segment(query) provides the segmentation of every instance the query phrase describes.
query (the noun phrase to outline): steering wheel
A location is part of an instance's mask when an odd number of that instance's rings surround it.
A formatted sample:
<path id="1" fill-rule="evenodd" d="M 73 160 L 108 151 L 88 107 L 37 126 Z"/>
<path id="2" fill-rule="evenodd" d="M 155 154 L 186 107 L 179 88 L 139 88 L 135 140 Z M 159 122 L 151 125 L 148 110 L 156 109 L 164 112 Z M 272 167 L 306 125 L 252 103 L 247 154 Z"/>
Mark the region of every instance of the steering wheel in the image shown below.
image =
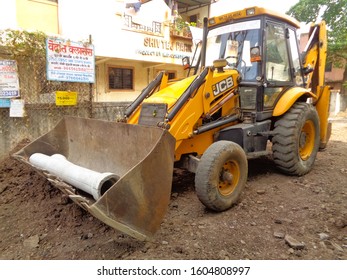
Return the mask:
<path id="1" fill-rule="evenodd" d="M 233 68 L 234 69 L 238 68 L 236 67 L 237 65 L 237 61 L 238 57 L 236 56 L 228 56 L 225 58 L 227 61 L 227 65 Z M 243 79 L 246 72 L 246 62 L 242 59 L 241 58 L 240 65 L 241 63 L 240 68 L 240 70 L 238 71 L 242 79 Z M 230 59 L 236 59 L 236 63 L 231 63 L 227 60 Z"/>
<path id="2" fill-rule="evenodd" d="M 237 63 L 237 56 L 228 56 L 224 58 L 226 59 L 225 60 L 227 61 L 227 65 L 233 68 L 236 68 L 236 63 L 232 63 L 227 60 L 230 59 L 235 59 Z"/>

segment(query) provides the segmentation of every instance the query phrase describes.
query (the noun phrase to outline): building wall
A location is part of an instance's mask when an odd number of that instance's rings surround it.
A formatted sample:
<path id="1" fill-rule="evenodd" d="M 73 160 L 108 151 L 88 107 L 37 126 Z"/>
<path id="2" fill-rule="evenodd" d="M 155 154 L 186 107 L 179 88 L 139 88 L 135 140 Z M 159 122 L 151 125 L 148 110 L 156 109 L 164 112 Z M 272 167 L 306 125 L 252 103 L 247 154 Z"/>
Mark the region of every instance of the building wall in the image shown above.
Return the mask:
<path id="1" fill-rule="evenodd" d="M 175 73 L 177 78 L 182 78 L 186 75 L 181 65 L 181 59 L 185 56 L 192 56 L 193 45 L 192 40 L 178 36 L 171 36 L 170 31 L 172 20 L 171 11 L 163 0 L 152 0 L 142 5 L 140 10 L 136 12 L 130 9 L 126 9 L 126 1 L 118 0 L 102 0 L 102 5 L 99 0 L 88 0 L 88 6 L 85 0 L 61 0 L 57 1 L 41 0 L 13 0 L 11 11 L 13 20 L 7 22 L 17 22 L 12 24 L 13 28 L 42 31 L 49 35 L 59 34 L 62 38 L 73 41 L 86 41 L 91 37 L 95 50 L 96 64 L 96 81 L 93 86 L 94 100 L 102 102 L 123 102 L 134 100 L 142 90 L 156 75 L 158 70 L 167 70 Z M 134 90 L 122 91 L 108 91 L 108 76 L 107 69 L 108 65 L 132 67 L 134 71 Z M 198 14 L 202 18 L 208 14 L 208 7 L 193 10 L 188 14 Z M 149 29 L 154 26 L 154 21 L 161 24 L 160 33 Z M 132 21 L 129 26 L 125 25 L 126 14 L 132 16 Z M 0 0 L 0 4 L 5 1 Z"/>
<path id="2" fill-rule="evenodd" d="M 136 12 L 130 8 L 126 8 L 126 4 L 124 1 L 102 0 L 103 5 L 100 5 L 100 1 L 94 0 L 89 0 L 87 7 L 84 0 L 59 0 L 59 11 L 61 34 L 64 38 L 75 40 L 88 40 L 90 34 L 95 48 L 96 57 L 109 57 L 158 63 L 181 64 L 181 57 L 185 55 L 189 55 L 190 51 L 180 47 L 180 43 L 187 43 L 180 39 L 173 40 L 170 36 L 171 11 L 163 0 L 153 0 L 142 5 L 140 9 Z M 83 13 L 76 13 L 79 7 L 83 7 Z"/>
<path id="3" fill-rule="evenodd" d="M 96 61 L 96 82 L 94 86 L 94 100 L 99 102 L 122 101 L 133 101 L 142 90 L 156 75 L 158 70 L 175 71 L 177 79 L 185 76 L 181 64 L 182 57 L 192 55 L 192 40 L 179 36 L 172 36 L 169 31 L 173 19 L 169 8 L 163 0 L 152 0 L 142 5 L 138 11 L 126 7 L 126 1 L 103 0 L 103 5 L 100 5 L 100 1 L 88 1 L 88 7 L 84 5 L 85 0 L 59 0 L 59 10 L 61 35 L 72 40 L 87 40 L 90 34 L 95 49 Z M 127 67 L 134 69 L 134 90 L 108 90 L 108 70 L 108 66 Z M 82 5 L 84 8 L 83 13 L 75 13 Z M 194 12 L 199 14 L 199 9 Z"/>
<path id="4" fill-rule="evenodd" d="M 203 22 L 203 18 L 205 17 L 209 17 L 209 6 L 205 6 L 198 9 L 194 9 L 185 13 L 183 17 L 188 23 L 189 21 L 189 17 L 193 15 L 197 15 L 198 19 L 198 26 L 201 27 L 202 27 Z"/>
<path id="5" fill-rule="evenodd" d="M 110 59 L 102 63 L 96 65 L 96 81 L 94 89 L 94 101 L 99 102 L 124 101 L 124 102 L 133 101 L 149 83 L 151 81 L 155 78 L 159 71 L 167 70 L 175 73 L 177 78 L 181 78 L 185 77 L 186 73 L 183 69 L 183 67 L 178 65 L 172 65 L 160 64 L 152 66 L 142 62 L 135 62 L 126 60 L 114 59 Z M 108 90 L 108 67 L 132 67 L 134 70 L 134 79 L 135 81 L 134 86 L 135 86 L 134 90 Z"/>
<path id="6" fill-rule="evenodd" d="M 44 0 L 16 0 L 16 15 L 17 23 L 18 27 L 23 29 L 37 31 L 35 30 L 42 31 L 48 34 L 59 34 L 58 10 L 58 6 L 56 2 L 52 1 Z"/>
<path id="7" fill-rule="evenodd" d="M 325 78 L 326 82 L 333 83 L 339 83 L 338 88 L 334 88 L 340 90 L 341 88 L 341 84 L 343 81 L 344 74 L 345 68 L 337 68 L 333 66 L 332 65 L 332 70 L 330 71 L 325 72 Z"/>
<path id="8" fill-rule="evenodd" d="M 305 48 L 306 44 L 307 45 L 309 37 L 308 39 L 308 33 L 302 33 L 301 35 L 300 33 L 299 48 L 300 52 L 303 52 Z"/>
<path id="9" fill-rule="evenodd" d="M 13 29 L 17 28 L 16 15 L 16 2 L 12 0 L 11 1 L 5 0 L 0 0 L 0 29 Z"/>
<path id="10" fill-rule="evenodd" d="M 326 71 L 325 74 L 325 82 L 330 85 L 333 86 L 334 90 L 341 90 L 342 85 L 343 81 L 345 68 L 338 68 L 333 65 L 331 71 Z M 301 52 L 304 50 L 307 43 L 309 39 L 308 34 L 309 33 L 304 33 L 300 35 L 300 42 L 299 47 Z"/>

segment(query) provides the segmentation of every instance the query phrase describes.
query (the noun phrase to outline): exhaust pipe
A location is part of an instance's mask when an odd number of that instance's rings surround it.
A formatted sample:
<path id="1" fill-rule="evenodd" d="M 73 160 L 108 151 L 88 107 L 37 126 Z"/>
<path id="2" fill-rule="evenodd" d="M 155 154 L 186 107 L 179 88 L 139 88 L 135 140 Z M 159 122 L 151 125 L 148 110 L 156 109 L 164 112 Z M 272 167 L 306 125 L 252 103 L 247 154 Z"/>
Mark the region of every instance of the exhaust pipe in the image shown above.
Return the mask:
<path id="1" fill-rule="evenodd" d="M 29 162 L 34 166 L 42 170 L 47 170 L 50 174 L 55 176 L 59 178 L 65 182 L 93 196 L 94 199 L 97 200 L 110 188 L 119 180 L 119 176 L 108 172 L 104 173 L 100 173 L 74 164 L 67 160 L 66 157 L 60 154 L 55 154 L 51 156 L 46 155 L 41 153 L 33 153 L 29 158 Z"/>

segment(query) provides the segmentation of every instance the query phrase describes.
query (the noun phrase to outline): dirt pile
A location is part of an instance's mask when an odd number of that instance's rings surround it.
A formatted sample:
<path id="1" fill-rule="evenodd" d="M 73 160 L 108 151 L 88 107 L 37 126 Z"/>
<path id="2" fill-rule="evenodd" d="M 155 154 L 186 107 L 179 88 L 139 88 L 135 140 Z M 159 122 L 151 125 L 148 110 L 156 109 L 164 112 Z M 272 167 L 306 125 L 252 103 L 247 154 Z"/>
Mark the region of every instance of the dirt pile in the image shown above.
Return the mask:
<path id="1" fill-rule="evenodd" d="M 229 210 L 221 213 L 215 213 L 208 210 L 199 202 L 194 192 L 194 174 L 175 169 L 171 202 L 168 211 L 160 229 L 152 242 L 140 242 L 120 233 L 98 221 L 65 197 L 48 182 L 29 167 L 9 157 L 0 162 L 0 259 L 7 259 L 333 259 L 347 259 L 347 123 L 339 121 L 333 124 L 333 131 L 331 140 L 326 151 L 319 152 L 313 171 L 302 177 L 292 177 L 281 174 L 270 159 L 266 158 L 249 161 L 249 180 L 239 203 Z"/>

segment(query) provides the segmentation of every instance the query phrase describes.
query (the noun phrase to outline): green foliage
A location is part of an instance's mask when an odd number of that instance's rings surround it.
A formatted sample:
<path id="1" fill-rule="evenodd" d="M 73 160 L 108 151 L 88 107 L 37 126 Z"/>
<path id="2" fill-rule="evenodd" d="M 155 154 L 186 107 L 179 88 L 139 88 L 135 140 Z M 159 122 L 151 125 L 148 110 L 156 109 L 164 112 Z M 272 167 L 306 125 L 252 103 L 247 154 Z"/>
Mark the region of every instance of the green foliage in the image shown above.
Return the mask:
<path id="1" fill-rule="evenodd" d="M 52 83 L 46 79 L 46 40 L 47 36 L 42 32 L 31 32 L 23 30 L 14 30 L 9 29 L 5 30 L 0 30 L 0 46 L 7 59 L 13 59 L 17 61 L 19 77 L 20 77 L 21 89 L 21 97 L 33 101 L 37 101 L 39 97 L 38 93 L 49 92 L 49 87 Z"/>
<path id="2" fill-rule="evenodd" d="M 0 43 L 13 58 L 21 58 L 36 57 L 45 58 L 45 41 L 47 37 L 46 33 L 40 32 L 34 32 L 6 29 L 8 30 L 0 30 Z"/>
<path id="3" fill-rule="evenodd" d="M 313 22 L 316 20 L 320 11 L 320 7 L 322 7 L 326 2 L 326 0 L 300 0 L 297 4 L 290 8 L 290 10 L 286 13 L 294 17 L 298 20 L 302 22 L 307 22 L 305 23 Z"/>
<path id="4" fill-rule="evenodd" d="M 286 13 L 294 17 L 298 20 L 306 23 L 315 22 L 321 12 L 322 19 L 326 21 L 328 28 L 328 59 L 338 65 L 342 60 L 347 59 L 347 19 L 346 15 L 347 11 L 347 0 L 300 0 L 297 4 L 290 8 L 290 10 Z"/>

